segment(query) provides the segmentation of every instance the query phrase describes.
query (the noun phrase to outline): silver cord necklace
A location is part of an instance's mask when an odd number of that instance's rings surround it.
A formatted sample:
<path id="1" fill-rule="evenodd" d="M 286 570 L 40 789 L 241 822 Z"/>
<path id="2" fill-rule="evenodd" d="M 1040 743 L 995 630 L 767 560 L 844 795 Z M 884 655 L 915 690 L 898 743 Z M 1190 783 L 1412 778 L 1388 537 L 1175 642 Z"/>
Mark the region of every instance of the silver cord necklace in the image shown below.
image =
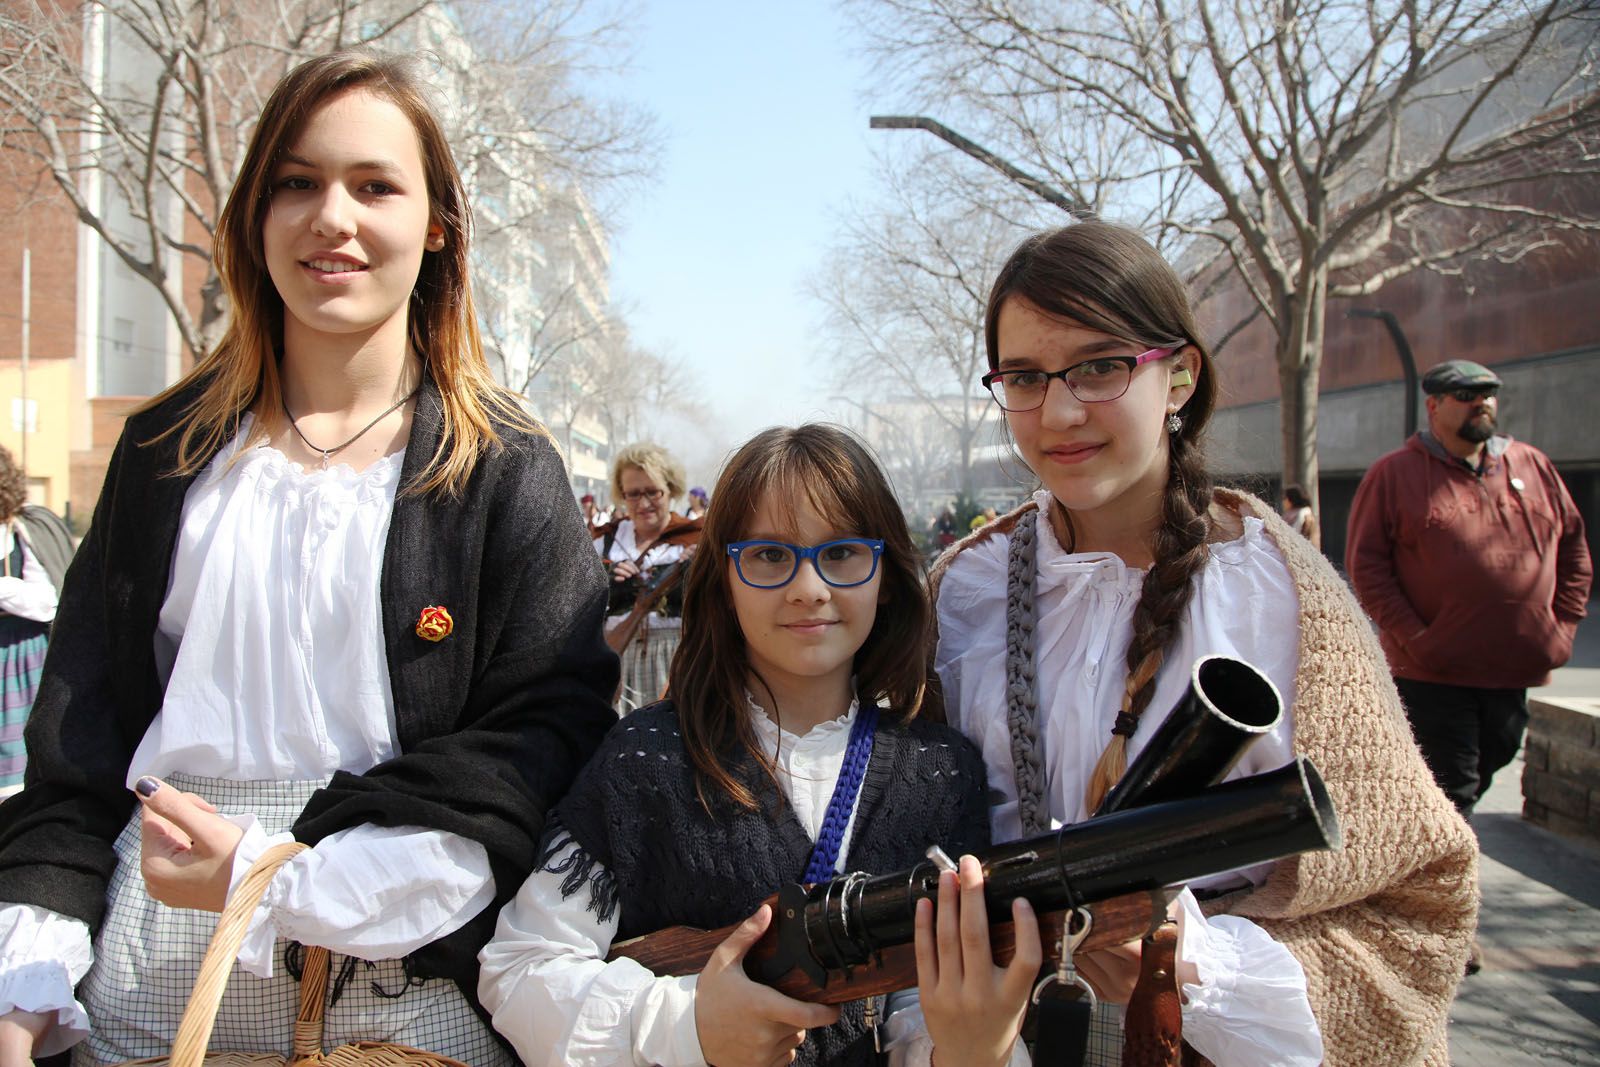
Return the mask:
<path id="1" fill-rule="evenodd" d="M 299 428 L 285 398 L 280 393 L 280 403 L 292 429 L 307 448 L 321 454 L 321 469 L 325 470 L 329 468 L 330 458 L 353 444 L 385 418 L 414 398 L 420 392 L 421 381 L 418 385 L 409 393 L 377 416 L 351 437 L 334 447 L 323 448 L 312 443 Z"/>

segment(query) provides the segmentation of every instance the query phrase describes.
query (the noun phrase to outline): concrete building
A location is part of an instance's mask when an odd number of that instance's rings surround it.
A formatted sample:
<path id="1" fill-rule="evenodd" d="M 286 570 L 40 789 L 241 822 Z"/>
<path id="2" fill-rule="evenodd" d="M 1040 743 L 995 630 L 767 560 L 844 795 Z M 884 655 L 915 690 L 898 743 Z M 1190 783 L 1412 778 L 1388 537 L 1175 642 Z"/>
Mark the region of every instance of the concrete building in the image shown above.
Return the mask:
<path id="1" fill-rule="evenodd" d="M 526 391 L 532 411 L 549 426 L 566 456 L 575 495 L 592 494 L 604 505 L 610 502 L 609 463 L 615 444 L 594 392 L 615 385 L 603 379 L 609 348 L 618 340 L 608 314 L 610 253 L 608 234 L 582 190 L 569 186 L 551 196 L 545 228 L 550 235 L 545 262 L 535 281 L 536 309 L 541 318 L 538 339 L 541 370 L 526 381 Z"/>
<path id="2" fill-rule="evenodd" d="M 23 152 L 12 151 L 5 162 L 14 180 L 0 185 L 0 209 L 19 221 L 22 241 L 0 256 L 0 439 L 20 459 L 24 450 L 33 498 L 82 526 L 90 515 L 125 412 L 176 378 L 185 364 L 179 334 L 159 297 L 90 227 L 79 222 L 45 168 Z M 153 77 L 143 51 L 121 36 L 98 8 L 83 21 L 83 62 L 87 82 L 99 92 L 125 94 Z M 100 171 L 84 171 L 78 189 L 105 219 L 108 229 L 144 255 L 138 236 L 144 231 Z M 22 370 L 23 250 L 28 252 L 30 298 L 26 312 L 30 329 L 27 373 Z M 180 207 L 172 197 L 157 197 L 156 209 L 175 227 L 183 225 Z M 185 270 L 177 251 L 164 250 L 164 266 L 180 274 Z M 84 152 L 104 152 L 106 147 L 85 133 Z"/>

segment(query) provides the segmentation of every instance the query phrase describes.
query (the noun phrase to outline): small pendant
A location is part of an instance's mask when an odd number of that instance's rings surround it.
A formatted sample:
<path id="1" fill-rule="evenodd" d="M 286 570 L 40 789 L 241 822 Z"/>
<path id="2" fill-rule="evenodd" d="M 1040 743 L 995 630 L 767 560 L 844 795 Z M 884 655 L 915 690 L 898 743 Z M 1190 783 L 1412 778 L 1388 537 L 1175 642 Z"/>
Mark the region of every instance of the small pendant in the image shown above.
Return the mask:
<path id="1" fill-rule="evenodd" d="M 323 450 L 321 454 L 321 469 L 325 471 L 329 469 L 330 455 L 329 451 Z"/>

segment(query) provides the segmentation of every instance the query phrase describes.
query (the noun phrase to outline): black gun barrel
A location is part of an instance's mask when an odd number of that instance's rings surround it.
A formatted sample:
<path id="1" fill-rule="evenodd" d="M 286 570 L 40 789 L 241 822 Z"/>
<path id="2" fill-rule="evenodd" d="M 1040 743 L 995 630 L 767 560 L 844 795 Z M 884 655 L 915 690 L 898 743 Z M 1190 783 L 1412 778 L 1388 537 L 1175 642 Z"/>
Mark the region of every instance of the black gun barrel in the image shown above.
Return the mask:
<path id="1" fill-rule="evenodd" d="M 1042 914 L 1281 859 L 1301 852 L 1340 847 L 1340 829 L 1326 788 L 1313 763 L 1303 756 L 1277 770 L 1217 785 L 1181 800 L 1152 803 L 1068 826 L 1044 835 L 990 847 L 977 855 L 985 870 L 985 896 L 991 922 L 1009 922 L 1011 900 L 1023 896 Z M 936 896 L 939 869 L 929 861 L 905 871 L 880 877 L 852 874 L 806 889 L 797 926 L 811 960 L 796 959 L 798 952 L 785 952 L 779 965 L 829 970 L 865 964 L 875 949 L 912 940 L 917 899 Z"/>
<path id="2" fill-rule="evenodd" d="M 1096 817 L 1147 804 L 1179 799 L 1222 781 L 1238 762 L 1251 743 L 1277 726 L 1282 717 L 1282 699 L 1273 683 L 1252 665 L 1229 657 L 1213 655 L 1198 658 L 1192 666 L 1189 687 L 1094 813 Z"/>

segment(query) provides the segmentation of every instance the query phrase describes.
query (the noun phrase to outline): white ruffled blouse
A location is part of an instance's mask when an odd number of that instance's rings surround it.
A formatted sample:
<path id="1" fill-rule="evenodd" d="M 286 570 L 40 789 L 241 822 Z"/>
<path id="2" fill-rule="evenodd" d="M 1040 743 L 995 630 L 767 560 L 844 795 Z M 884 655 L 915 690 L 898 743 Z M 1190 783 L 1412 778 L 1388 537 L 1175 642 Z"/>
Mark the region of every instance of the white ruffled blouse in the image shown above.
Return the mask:
<path id="1" fill-rule="evenodd" d="M 58 599 L 56 588 L 25 538 L 17 536 L 15 522 L 0 523 L 0 560 L 6 560 L 5 573 L 0 574 L 0 611 L 36 622 L 49 623 L 54 620 Z M 9 559 L 14 548 L 21 544 L 22 565 L 18 574 L 9 573 Z"/>
<path id="2" fill-rule="evenodd" d="M 1087 819 L 1084 790 L 1119 712 L 1127 675 L 1125 659 L 1144 573 L 1108 553 L 1066 553 L 1043 516 L 1051 506 L 1048 492 L 1040 491 L 1035 570 L 1038 722 L 1046 768 L 1046 800 L 1055 826 Z M 1257 519 L 1249 518 L 1240 539 L 1212 545 L 1173 645 L 1157 677 L 1154 697 L 1128 745 L 1130 762 L 1184 692 L 1193 660 L 1210 653 L 1233 656 L 1254 664 L 1277 686 L 1286 708 L 1281 725 L 1254 743 L 1229 778 L 1269 771 L 1291 761 L 1295 678 L 1298 661 L 1298 601 L 1287 566 Z M 1303 971 L 1295 957 L 1256 924 L 1230 915 L 1205 919 L 1186 892 L 1181 898 L 1180 955 L 1196 965 L 1202 983 L 1183 986 L 1184 1039 L 1213 1062 L 1245 1067 L 1320 1064 L 1321 1035 L 1311 1012 Z M 998 534 L 960 553 L 943 578 L 937 607 L 940 638 L 935 660 L 951 723 L 979 744 L 985 759 L 994 806 L 991 815 L 996 842 L 1022 836 L 1005 696 L 1008 537 Z M 1196 886 L 1260 884 L 1269 866 L 1195 882 Z"/>
<path id="3" fill-rule="evenodd" d="M 541 869 L 528 878 L 516 897 L 502 911 L 494 937 L 480 954 L 480 1000 L 492 1012 L 496 1028 L 513 1044 L 528 1067 L 646 1067 L 704 1067 L 694 1010 L 697 976 L 658 977 L 629 958 L 604 961 L 618 928 L 618 916 L 601 921 L 588 909 L 586 892 L 562 896 L 563 875 Z M 819 832 L 843 762 L 857 708 L 798 737 L 781 729 L 752 703 L 751 714 L 764 749 L 776 752 L 777 777 L 798 819 L 814 841 Z M 930 1046 L 914 990 L 890 996 L 885 1028 L 891 1067 L 928 1067 Z M 1020 1042 L 1011 1067 L 1027 1067 L 1027 1055 Z M 854 810 L 841 840 L 853 840 Z M 848 855 L 842 849 L 835 870 L 845 872 Z M 559 860 L 578 846 L 570 845 L 553 859 Z"/>
<path id="4" fill-rule="evenodd" d="M 186 493 L 168 589 L 154 639 L 158 669 L 166 685 L 163 704 L 135 752 L 126 781 L 173 772 L 240 781 L 327 780 L 337 769 L 359 774 L 400 753 L 380 615 L 380 578 L 385 544 L 404 453 L 391 454 L 358 473 L 347 465 L 307 470 L 266 445 L 233 459 L 249 428 L 248 415 L 237 437 L 215 457 Z M 365 825 L 336 833 L 282 867 L 255 915 L 240 960 L 252 974 L 271 976 L 273 939 L 284 936 L 369 960 L 400 957 L 459 928 L 492 901 L 494 889 L 487 853 L 480 844 L 440 830 Z M 46 1056 L 86 1035 L 89 1021 L 71 992 L 93 961 L 86 924 L 34 906 L 0 904 L 0 1014 L 16 1009 L 56 1013 L 56 1025 L 37 1051 Z M 234 858 L 233 885 L 268 846 L 292 839 L 287 832 L 270 837 L 248 816 L 233 820 L 247 831 Z"/>

